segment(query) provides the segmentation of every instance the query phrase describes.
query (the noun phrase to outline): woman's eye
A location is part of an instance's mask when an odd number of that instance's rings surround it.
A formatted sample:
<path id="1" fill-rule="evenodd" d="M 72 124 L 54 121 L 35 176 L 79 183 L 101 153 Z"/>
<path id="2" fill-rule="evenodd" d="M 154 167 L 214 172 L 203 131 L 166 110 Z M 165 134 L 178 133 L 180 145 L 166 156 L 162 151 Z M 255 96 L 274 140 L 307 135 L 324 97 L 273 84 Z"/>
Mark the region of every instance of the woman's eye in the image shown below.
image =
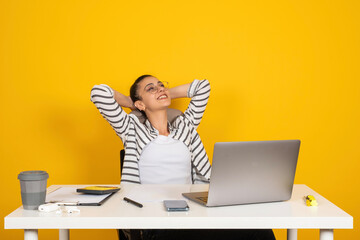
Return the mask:
<path id="1" fill-rule="evenodd" d="M 164 84 L 162 83 L 159 84 L 160 87 L 164 87 Z"/>
<path id="2" fill-rule="evenodd" d="M 154 87 L 150 87 L 146 90 L 149 91 L 153 91 Z"/>

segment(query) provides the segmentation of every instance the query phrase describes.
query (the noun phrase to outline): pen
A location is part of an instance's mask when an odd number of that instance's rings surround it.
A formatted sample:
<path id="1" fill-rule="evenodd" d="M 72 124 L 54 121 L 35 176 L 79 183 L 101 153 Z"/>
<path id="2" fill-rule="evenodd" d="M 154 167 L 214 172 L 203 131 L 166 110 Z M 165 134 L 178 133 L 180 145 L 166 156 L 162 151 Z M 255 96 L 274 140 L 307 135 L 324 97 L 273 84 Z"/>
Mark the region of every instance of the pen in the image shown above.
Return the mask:
<path id="1" fill-rule="evenodd" d="M 79 205 L 79 202 L 67 202 L 55 201 L 51 201 L 48 203 L 53 203 L 59 205 L 70 205 L 74 206 Z"/>
<path id="2" fill-rule="evenodd" d="M 126 197 L 125 196 L 123 200 L 125 200 L 125 201 L 134 205 L 140 208 L 144 207 L 143 206 L 143 205 L 137 202 Z"/>

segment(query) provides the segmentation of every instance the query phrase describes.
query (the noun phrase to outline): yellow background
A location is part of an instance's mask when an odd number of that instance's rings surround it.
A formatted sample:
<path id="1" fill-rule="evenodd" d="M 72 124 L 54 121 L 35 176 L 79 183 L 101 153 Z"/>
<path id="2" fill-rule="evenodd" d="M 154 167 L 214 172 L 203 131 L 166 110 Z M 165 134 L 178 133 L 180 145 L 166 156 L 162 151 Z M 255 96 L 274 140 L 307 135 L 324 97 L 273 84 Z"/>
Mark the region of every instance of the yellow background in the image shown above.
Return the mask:
<path id="1" fill-rule="evenodd" d="M 211 82 L 212 92 L 199 132 L 211 159 L 215 141 L 301 139 L 302 143 L 295 182 L 310 186 L 354 217 L 355 230 L 335 230 L 335 239 L 360 239 L 360 232 L 356 225 L 360 213 L 359 172 L 359 104 L 360 10 L 359 1 L 301 0 L 251 1 L 126 1 L 0 0 L 0 127 L 1 191 L 0 206 L 1 226 L 5 216 L 21 205 L 20 188 L 16 175 L 21 171 L 39 169 L 46 170 L 50 176 L 47 184 L 119 184 L 119 150 L 123 147 L 120 140 L 90 101 L 90 89 L 95 84 L 105 83 L 127 95 L 131 84 L 141 74 L 152 74 L 174 86 L 206 77 Z M 115 230 L 71 230 L 71 239 L 117 239 Z M 5 230 L 1 227 L 0 239 L 23 239 L 23 230 Z M 318 230 L 299 230 L 299 239 L 318 239 Z M 55 239 L 59 235 L 57 230 L 39 230 L 40 239 Z M 172 106 L 184 110 L 188 100 L 176 100 Z M 285 239 L 286 230 L 276 230 L 277 239 Z"/>

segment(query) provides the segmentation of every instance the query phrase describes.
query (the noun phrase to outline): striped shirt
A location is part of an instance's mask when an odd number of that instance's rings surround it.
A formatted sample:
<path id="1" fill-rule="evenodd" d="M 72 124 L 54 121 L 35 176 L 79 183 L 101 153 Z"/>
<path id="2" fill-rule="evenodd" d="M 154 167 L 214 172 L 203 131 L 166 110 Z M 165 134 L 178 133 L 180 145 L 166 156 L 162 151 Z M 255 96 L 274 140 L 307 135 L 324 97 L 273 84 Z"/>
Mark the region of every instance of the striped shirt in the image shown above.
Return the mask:
<path id="1" fill-rule="evenodd" d="M 109 86 L 102 84 L 93 86 L 91 93 L 91 100 L 95 105 L 102 115 L 110 124 L 122 141 L 124 145 L 125 153 L 121 181 L 123 183 L 141 183 L 139 173 L 138 163 L 142 152 L 145 146 L 157 137 L 159 133 L 151 124 L 147 119 L 143 125 L 134 114 L 127 114 L 117 102 L 114 98 L 114 92 Z M 191 84 L 188 90 L 187 95 L 191 100 L 188 107 L 185 112 L 174 120 L 172 124 L 168 123 L 168 127 L 174 139 L 182 141 L 190 151 L 192 165 L 191 169 L 192 173 L 192 183 L 208 182 L 210 177 L 211 167 L 210 163 L 202 142 L 196 130 L 199 125 L 206 107 L 210 93 L 210 85 L 208 80 L 199 80 L 195 79 Z"/>

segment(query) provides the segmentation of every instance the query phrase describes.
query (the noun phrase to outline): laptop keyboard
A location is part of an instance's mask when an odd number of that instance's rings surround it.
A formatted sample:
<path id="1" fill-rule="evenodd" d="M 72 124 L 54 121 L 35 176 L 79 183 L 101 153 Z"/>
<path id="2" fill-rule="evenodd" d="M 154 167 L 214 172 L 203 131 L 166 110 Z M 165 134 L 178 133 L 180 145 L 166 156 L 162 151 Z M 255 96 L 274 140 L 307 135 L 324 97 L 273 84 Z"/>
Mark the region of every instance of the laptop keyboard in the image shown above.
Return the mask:
<path id="1" fill-rule="evenodd" d="M 206 203 L 207 203 L 208 197 L 207 196 L 205 197 L 198 197 L 196 198 L 203 202 Z"/>

